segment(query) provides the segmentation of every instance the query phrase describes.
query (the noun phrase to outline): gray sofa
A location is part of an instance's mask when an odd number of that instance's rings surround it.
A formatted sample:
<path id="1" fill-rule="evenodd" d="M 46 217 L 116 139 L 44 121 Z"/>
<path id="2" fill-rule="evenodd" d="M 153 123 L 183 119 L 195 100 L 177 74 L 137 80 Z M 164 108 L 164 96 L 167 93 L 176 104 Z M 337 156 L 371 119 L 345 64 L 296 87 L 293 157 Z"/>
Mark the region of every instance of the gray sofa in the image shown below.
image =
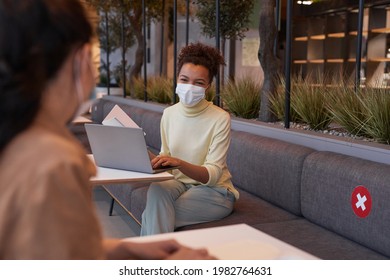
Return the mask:
<path id="1" fill-rule="evenodd" d="M 232 130 L 232 139 L 227 158 L 229 168 L 232 174 L 234 184 L 240 192 L 240 198 L 236 203 L 233 213 L 222 220 L 183 227 L 176 230 L 184 230 L 243 223 L 247 224 L 323 259 L 388 259 L 390 255 L 390 165 L 326 151 L 317 151 L 311 148 L 245 132 Z M 147 143 L 152 151 L 158 152 L 160 145 L 159 124 L 164 106 L 156 105 L 145 106 L 145 103 L 121 98 L 102 98 L 92 109 L 92 120 L 97 123 L 101 122 L 116 103 L 137 123 L 145 130 Z M 139 222 L 146 202 L 147 182 L 137 184 L 120 184 L 103 186 L 111 196 Z M 359 218 L 353 211 L 351 199 L 353 190 L 360 185 L 365 186 L 372 196 L 372 210 L 366 218 Z M 80 132 L 79 136 L 86 146 L 85 139 Z"/>

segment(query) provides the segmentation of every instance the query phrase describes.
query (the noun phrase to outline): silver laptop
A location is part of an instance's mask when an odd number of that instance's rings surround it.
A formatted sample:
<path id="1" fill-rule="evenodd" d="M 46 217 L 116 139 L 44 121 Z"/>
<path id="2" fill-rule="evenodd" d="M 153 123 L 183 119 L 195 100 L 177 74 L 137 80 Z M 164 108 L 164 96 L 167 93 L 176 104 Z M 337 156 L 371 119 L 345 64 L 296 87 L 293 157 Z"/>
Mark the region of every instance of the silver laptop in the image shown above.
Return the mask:
<path id="1" fill-rule="evenodd" d="M 144 136 L 144 132 L 141 128 L 112 126 L 96 124 L 84 124 L 96 165 L 102 167 L 126 170 L 147 173 L 158 173 L 177 168 L 178 167 L 164 167 L 153 170 L 150 160 Z"/>

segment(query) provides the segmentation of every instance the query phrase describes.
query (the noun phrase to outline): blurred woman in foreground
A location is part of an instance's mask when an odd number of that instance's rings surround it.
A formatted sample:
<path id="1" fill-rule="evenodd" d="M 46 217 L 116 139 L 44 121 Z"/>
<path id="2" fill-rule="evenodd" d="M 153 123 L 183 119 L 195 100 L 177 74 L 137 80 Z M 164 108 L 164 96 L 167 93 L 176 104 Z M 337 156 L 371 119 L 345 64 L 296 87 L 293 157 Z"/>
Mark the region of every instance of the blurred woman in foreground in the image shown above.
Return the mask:
<path id="1" fill-rule="evenodd" d="M 0 259 L 187 259 L 206 259 L 210 258 L 206 250 L 192 250 L 182 246 L 173 240 L 153 243 L 134 243 L 115 240 L 103 240 L 91 199 L 91 190 L 89 179 L 96 171 L 94 166 L 88 159 L 84 150 L 67 129 L 67 124 L 72 120 L 89 96 L 95 85 L 95 75 L 91 57 L 91 40 L 93 33 L 83 8 L 78 0 L 0 0 L 0 202 Z"/>

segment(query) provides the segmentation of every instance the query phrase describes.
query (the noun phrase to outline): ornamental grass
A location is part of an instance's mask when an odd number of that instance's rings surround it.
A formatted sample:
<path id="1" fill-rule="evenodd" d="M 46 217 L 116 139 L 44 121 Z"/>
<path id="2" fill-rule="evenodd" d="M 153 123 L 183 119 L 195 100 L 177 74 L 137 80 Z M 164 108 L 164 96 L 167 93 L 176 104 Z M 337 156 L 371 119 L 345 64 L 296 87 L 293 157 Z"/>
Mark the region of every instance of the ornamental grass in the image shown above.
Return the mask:
<path id="1" fill-rule="evenodd" d="M 260 107 L 260 95 L 261 85 L 248 77 L 247 77 L 234 81 L 230 80 L 223 88 L 221 95 L 224 103 L 229 111 L 236 116 L 247 119 L 252 119 L 257 118 L 259 113 Z"/>
<path id="2" fill-rule="evenodd" d="M 291 106 L 296 112 L 301 120 L 307 124 L 311 129 L 316 130 L 323 130 L 327 129 L 332 121 L 332 116 L 328 109 L 327 102 L 328 104 L 328 91 L 324 84 L 324 83 L 315 84 L 313 85 L 310 81 L 310 79 L 302 79 L 298 78 L 294 80 L 292 89 L 293 95 L 291 98 Z"/>
<path id="3" fill-rule="evenodd" d="M 312 80 L 293 77 L 291 82 L 290 105 L 290 121 L 305 124 L 314 130 L 326 130 L 331 123 L 341 126 L 352 135 L 369 138 L 381 143 L 390 144 L 390 94 L 387 89 L 376 86 L 361 88 L 356 93 L 353 87 L 346 82 L 330 87 L 320 82 L 313 85 Z M 248 119 L 256 119 L 259 113 L 261 98 L 260 99 L 261 85 L 248 76 L 234 81 L 229 81 L 223 88 L 221 85 L 221 107 L 225 109 L 237 117 Z M 149 77 L 147 87 L 148 100 L 166 104 L 172 104 L 173 80 L 168 78 L 156 77 Z M 279 120 L 284 120 L 285 112 L 285 81 L 281 77 L 277 92 L 270 98 L 271 110 Z M 132 84 L 133 96 L 138 99 L 144 99 L 144 81 L 142 77 L 134 80 Z M 206 98 L 209 102 L 215 100 L 216 92 L 214 83 L 207 91 Z M 180 101 L 176 97 L 176 102 Z"/>
<path id="4" fill-rule="evenodd" d="M 173 83 L 172 79 L 170 79 L 163 77 L 155 76 L 157 77 L 152 77 L 148 79 L 147 84 L 147 90 L 148 100 L 150 100 L 156 102 L 165 104 L 169 104 L 172 102 L 173 98 Z"/>
<path id="5" fill-rule="evenodd" d="M 390 94 L 387 88 L 367 88 L 364 92 L 362 100 L 362 105 L 364 108 L 365 120 L 364 129 L 369 136 L 381 143 L 390 144 Z"/>
<path id="6" fill-rule="evenodd" d="M 343 85 L 336 88 L 331 89 L 328 95 L 329 99 L 327 105 L 328 109 L 332 115 L 335 123 L 339 124 L 351 134 L 356 136 L 360 136 L 367 137 L 368 135 L 365 128 L 366 117 L 364 113 L 364 108 L 362 100 L 361 94 L 356 94 L 353 87 L 347 85 Z"/>
<path id="7" fill-rule="evenodd" d="M 285 81 L 283 78 L 279 78 L 280 83 L 275 94 L 276 95 L 274 95 L 270 97 L 271 109 L 273 113 L 279 121 L 284 121 L 285 119 Z M 290 107 L 290 113 L 289 120 L 296 123 L 302 123 L 303 121 L 294 109 Z M 293 90 L 290 94 L 290 99 L 291 101 L 291 97 L 294 93 L 294 92 Z"/>

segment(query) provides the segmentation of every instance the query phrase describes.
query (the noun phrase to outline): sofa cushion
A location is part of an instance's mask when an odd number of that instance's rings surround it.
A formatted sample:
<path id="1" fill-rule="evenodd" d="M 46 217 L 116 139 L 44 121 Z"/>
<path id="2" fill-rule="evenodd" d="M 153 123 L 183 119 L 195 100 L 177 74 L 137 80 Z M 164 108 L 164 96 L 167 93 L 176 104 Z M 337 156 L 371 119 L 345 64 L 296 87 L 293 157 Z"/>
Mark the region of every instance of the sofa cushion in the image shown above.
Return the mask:
<path id="1" fill-rule="evenodd" d="M 232 176 L 232 180 L 234 185 L 285 209 L 297 215 L 301 215 L 300 202 L 300 184 L 303 161 L 313 150 L 309 148 L 285 142 L 244 132 L 236 131 L 232 131 L 232 137 L 227 159 L 228 166 Z"/>
<path id="2" fill-rule="evenodd" d="M 349 156 L 328 152 L 316 152 L 309 155 L 304 162 L 302 178 L 302 213 L 306 219 L 377 251 L 385 255 L 390 256 L 390 208 L 390 165 L 378 163 Z M 368 216 L 363 218 L 355 214 L 356 203 L 352 201 L 353 193 L 357 186 L 364 186 L 370 193 L 372 200 L 372 209 Z M 362 192 L 361 197 L 365 197 Z"/>
<path id="3" fill-rule="evenodd" d="M 285 210 L 253 195 L 243 190 L 239 190 L 240 194 L 240 198 L 235 204 L 233 212 L 228 216 L 220 220 L 200 224 L 196 224 L 183 227 L 177 229 L 177 231 L 186 230 L 198 229 L 203 228 L 220 226 L 237 224 L 245 222 L 245 224 L 252 225 L 260 223 L 267 223 L 277 221 L 285 221 L 299 219 L 301 218 Z"/>
<path id="4" fill-rule="evenodd" d="M 147 111 L 145 109 L 143 113 L 142 111 L 142 118 L 140 124 L 139 124 L 143 129 L 146 135 L 145 137 L 147 145 L 151 150 L 152 152 L 156 153 L 160 151 L 161 149 L 161 142 L 160 125 L 162 114 L 157 112 Z"/>
<path id="5" fill-rule="evenodd" d="M 254 227 L 264 232 L 296 247 L 322 259 L 334 260 L 343 259 L 366 259 L 387 259 L 387 257 L 381 254 L 343 237 L 322 227 L 314 224 L 304 219 L 300 219 L 274 223 L 269 223 L 254 225 Z M 294 256 L 282 256 L 285 258 L 294 258 Z"/>

